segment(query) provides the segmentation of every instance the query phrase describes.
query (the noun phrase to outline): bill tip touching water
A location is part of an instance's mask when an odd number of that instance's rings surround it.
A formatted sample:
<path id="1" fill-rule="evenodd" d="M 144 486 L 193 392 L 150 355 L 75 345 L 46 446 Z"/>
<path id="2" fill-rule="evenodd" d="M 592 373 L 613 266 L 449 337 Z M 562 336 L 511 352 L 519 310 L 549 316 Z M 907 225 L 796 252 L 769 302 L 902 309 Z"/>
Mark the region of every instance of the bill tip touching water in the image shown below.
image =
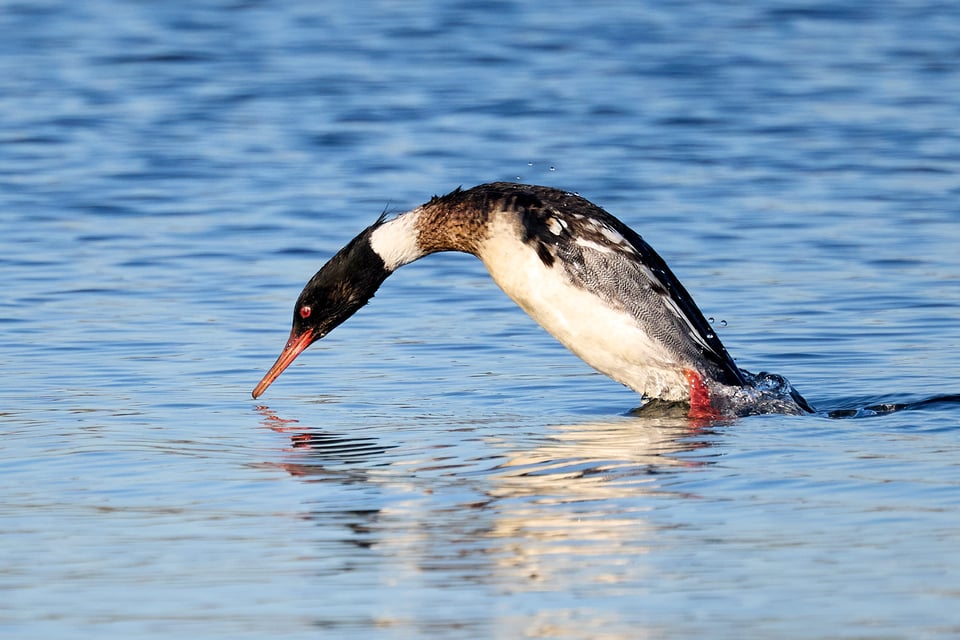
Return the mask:
<path id="1" fill-rule="evenodd" d="M 498 286 L 548 332 L 589 365 L 652 401 L 687 404 L 690 417 L 705 418 L 762 413 L 807 413 L 813 409 L 785 379 L 774 374 L 752 374 L 739 368 L 691 297 L 660 256 L 629 226 L 579 195 L 553 188 L 512 183 L 491 183 L 441 196 L 388 220 L 383 215 L 340 250 L 308 281 L 295 304 L 291 334 L 278 359 L 252 392 L 255 399 L 312 343 L 322 338 L 366 304 L 389 275 L 402 266 L 437 251 L 460 251 L 479 257 Z"/>

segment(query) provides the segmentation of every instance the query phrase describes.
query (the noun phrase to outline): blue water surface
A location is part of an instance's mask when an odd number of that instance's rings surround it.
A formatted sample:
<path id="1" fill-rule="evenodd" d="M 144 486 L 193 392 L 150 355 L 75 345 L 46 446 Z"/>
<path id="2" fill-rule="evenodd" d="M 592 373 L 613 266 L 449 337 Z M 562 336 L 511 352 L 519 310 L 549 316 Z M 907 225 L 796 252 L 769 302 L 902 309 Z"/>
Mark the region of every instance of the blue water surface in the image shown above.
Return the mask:
<path id="1" fill-rule="evenodd" d="M 0 636 L 12 638 L 307 638 L 952 638 L 960 633 L 960 404 L 943 402 L 871 417 L 833 419 L 826 414 L 960 393 L 960 7 L 944 2 L 575 3 L 347 2 L 148 2 L 39 0 L 0 3 L 0 436 Z M 742 367 L 785 374 L 822 413 L 812 416 L 765 415 L 712 423 L 630 412 L 641 400 L 568 354 L 496 289 L 478 261 L 465 255 L 434 255 L 393 275 L 369 306 L 301 357 L 257 402 L 248 395 L 286 341 L 295 295 L 323 261 L 383 211 L 404 211 L 441 192 L 496 179 L 539 183 L 579 192 L 633 226 L 671 263 Z"/>

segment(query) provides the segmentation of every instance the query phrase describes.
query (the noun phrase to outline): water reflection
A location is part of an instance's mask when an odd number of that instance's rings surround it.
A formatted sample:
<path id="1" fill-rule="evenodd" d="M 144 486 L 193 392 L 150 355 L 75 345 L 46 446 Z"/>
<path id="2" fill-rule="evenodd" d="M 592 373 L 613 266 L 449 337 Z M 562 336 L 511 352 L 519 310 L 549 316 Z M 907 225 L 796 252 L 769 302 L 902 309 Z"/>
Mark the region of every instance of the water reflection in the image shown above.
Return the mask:
<path id="1" fill-rule="evenodd" d="M 337 467 L 337 476 L 342 476 L 345 470 L 351 477 L 361 470 L 359 466 L 354 469 L 344 469 L 343 466 L 353 463 L 359 465 L 372 460 L 394 447 L 379 443 L 376 438 L 348 436 L 302 425 L 295 419 L 287 419 L 279 417 L 266 406 L 258 406 L 256 410 L 261 414 L 263 425 L 275 432 L 281 433 L 289 437 L 292 446 L 286 451 L 291 454 L 289 459 L 276 464 L 294 476 L 305 477 L 330 476 L 332 467 Z"/>
<path id="2" fill-rule="evenodd" d="M 659 496 L 670 494 L 662 485 L 664 474 L 704 463 L 675 456 L 707 446 L 707 441 L 696 437 L 705 433 L 705 425 L 693 425 L 684 417 L 661 416 L 555 426 L 539 445 L 528 449 L 514 448 L 490 478 L 489 493 L 496 516 L 487 537 L 498 547 L 495 570 L 514 585 L 524 585 L 533 591 L 545 587 L 564 589 L 586 584 L 636 583 L 649 579 L 645 563 L 635 561 L 637 556 L 646 554 L 655 541 L 658 528 L 647 519 Z"/>
<path id="3" fill-rule="evenodd" d="M 669 536 L 660 535 L 664 527 L 649 518 L 661 499 L 678 499 L 662 482 L 670 475 L 704 465 L 703 456 L 680 456 L 710 446 L 713 424 L 693 423 L 682 415 L 632 415 L 610 420 L 551 426 L 534 435 L 495 429 L 496 434 L 454 450 L 382 444 L 372 436 L 354 437 L 311 428 L 262 410 L 265 425 L 289 438 L 291 444 L 278 464 L 296 478 L 342 480 L 345 488 L 332 487 L 310 503 L 306 517 L 317 525 L 320 544 L 332 536 L 358 550 L 349 564 L 353 573 L 366 571 L 385 588 L 403 589 L 402 606 L 381 601 L 382 623 L 402 627 L 438 613 L 430 586 L 457 589 L 495 586 L 519 593 L 589 594 L 596 585 L 619 585 L 642 590 L 656 578 L 654 566 L 643 558 L 654 548 L 669 544 Z M 589 634 L 589 626 L 605 605 L 586 596 L 563 609 L 565 614 L 578 611 L 590 615 L 549 618 L 554 632 Z M 540 623 L 504 611 L 492 624 L 507 627 Z M 358 624 L 345 612 L 321 619 L 323 626 L 336 628 Z M 622 620 L 610 620 L 612 630 L 622 625 L 624 633 L 609 637 L 635 637 L 637 629 Z M 460 607 L 450 624 L 470 624 L 469 612 Z M 323 580 L 337 581 L 350 579 L 325 573 Z M 474 622 L 490 618 L 485 608 Z M 357 504 L 358 492 L 367 502 Z M 425 611 L 410 617 L 420 607 Z"/>

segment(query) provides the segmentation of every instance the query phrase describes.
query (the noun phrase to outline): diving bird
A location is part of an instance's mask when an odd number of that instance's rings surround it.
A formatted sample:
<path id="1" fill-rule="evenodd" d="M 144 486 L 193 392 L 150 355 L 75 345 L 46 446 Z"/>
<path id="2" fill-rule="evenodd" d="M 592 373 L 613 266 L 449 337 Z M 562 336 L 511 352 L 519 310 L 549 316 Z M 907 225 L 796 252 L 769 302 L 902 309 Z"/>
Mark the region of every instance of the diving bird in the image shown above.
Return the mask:
<path id="1" fill-rule="evenodd" d="M 772 388 L 781 402 L 772 410 L 794 414 L 813 410 L 787 382 L 774 374 L 751 374 L 738 367 L 692 298 L 661 257 L 636 232 L 609 213 L 575 193 L 542 186 L 497 182 L 436 196 L 423 205 L 389 219 L 384 214 L 334 255 L 307 283 L 295 304 L 291 334 L 278 359 L 251 393 L 255 399 L 312 343 L 322 338 L 365 305 L 393 271 L 431 253 L 453 250 L 478 256 L 498 286 L 550 334 L 595 369 L 641 394 L 646 399 L 689 404 L 691 417 L 710 417 L 733 413 L 761 412 L 743 406 L 761 401 Z"/>

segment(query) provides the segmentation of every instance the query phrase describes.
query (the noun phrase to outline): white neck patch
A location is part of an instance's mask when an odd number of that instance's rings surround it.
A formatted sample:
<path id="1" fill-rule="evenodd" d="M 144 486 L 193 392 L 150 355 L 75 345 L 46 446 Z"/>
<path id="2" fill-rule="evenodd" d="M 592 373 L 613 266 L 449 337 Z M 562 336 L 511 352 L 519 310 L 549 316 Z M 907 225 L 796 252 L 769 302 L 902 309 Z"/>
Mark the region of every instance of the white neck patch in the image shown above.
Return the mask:
<path id="1" fill-rule="evenodd" d="M 388 270 L 392 271 L 423 256 L 424 252 L 419 245 L 417 223 L 419 216 L 419 209 L 414 209 L 384 223 L 372 232 L 370 239 L 371 248 L 380 256 Z"/>

